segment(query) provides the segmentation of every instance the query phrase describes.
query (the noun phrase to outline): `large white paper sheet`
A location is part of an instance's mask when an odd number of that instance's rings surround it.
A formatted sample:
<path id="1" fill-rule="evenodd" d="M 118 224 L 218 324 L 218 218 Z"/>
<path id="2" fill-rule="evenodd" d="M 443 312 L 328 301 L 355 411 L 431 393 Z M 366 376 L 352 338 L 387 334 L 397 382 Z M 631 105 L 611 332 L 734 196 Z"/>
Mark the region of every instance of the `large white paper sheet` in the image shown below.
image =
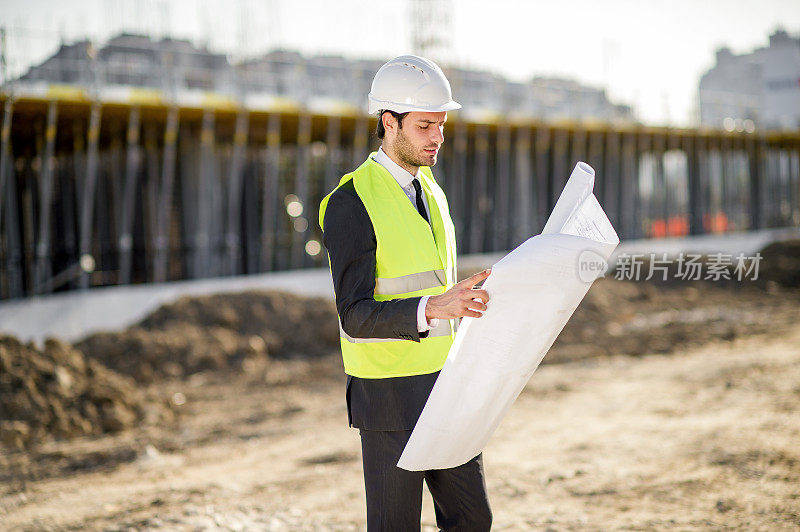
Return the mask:
<path id="1" fill-rule="evenodd" d="M 406 470 L 444 469 L 459 466 L 480 453 L 594 281 L 604 271 L 597 265 L 605 263 L 619 242 L 617 235 L 593 193 L 594 171 L 588 164 L 579 162 L 569 179 L 541 235 L 530 238 L 495 264 L 483 287 L 490 295 L 488 307 L 481 319 L 464 318 L 433 390 L 397 465 Z"/>

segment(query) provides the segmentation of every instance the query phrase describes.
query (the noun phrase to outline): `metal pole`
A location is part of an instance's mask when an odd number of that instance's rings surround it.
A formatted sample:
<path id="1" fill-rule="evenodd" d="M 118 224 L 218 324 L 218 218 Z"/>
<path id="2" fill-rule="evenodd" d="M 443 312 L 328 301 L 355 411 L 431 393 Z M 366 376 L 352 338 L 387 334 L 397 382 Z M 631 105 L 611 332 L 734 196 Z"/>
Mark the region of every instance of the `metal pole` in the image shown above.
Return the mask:
<path id="1" fill-rule="evenodd" d="M 23 273 L 23 255 L 19 231 L 18 216 L 18 204 L 16 172 L 11 160 L 6 159 L 5 168 L 7 173 L 6 194 L 0 196 L 0 204 L 4 199 L 6 203 L 5 213 L 6 217 L 5 230 L 7 246 L 7 252 L 6 256 L 8 277 L 8 295 L 11 299 L 24 296 Z"/>
<path id="2" fill-rule="evenodd" d="M 230 162 L 228 181 L 228 200 L 225 241 L 226 247 L 226 261 L 224 274 L 229 275 L 235 275 L 241 273 L 240 259 L 241 247 L 241 218 L 243 170 L 249 127 L 249 113 L 245 111 L 240 111 L 237 116 L 235 128 L 233 150 Z"/>
<path id="3" fill-rule="evenodd" d="M 786 226 L 792 226 L 792 216 L 794 208 L 794 200 L 793 177 L 791 173 L 792 167 L 792 153 L 789 147 L 785 144 L 780 147 L 778 152 L 779 156 L 779 163 L 781 179 L 781 193 L 782 199 L 781 203 L 780 220 L 781 227 Z"/>
<path id="4" fill-rule="evenodd" d="M 731 198 L 731 191 L 735 177 L 732 166 L 732 140 L 730 135 L 725 135 L 721 141 L 720 146 L 721 170 L 721 200 L 722 210 L 726 220 L 732 219 Z"/>
<path id="5" fill-rule="evenodd" d="M 702 135 L 698 134 L 697 141 L 699 144 L 697 151 L 698 162 L 700 179 L 699 184 L 699 197 L 698 201 L 701 202 L 702 226 L 702 233 L 709 232 L 707 221 L 712 211 L 713 184 L 711 160 L 712 162 L 712 144 L 710 135 Z"/>
<path id="6" fill-rule="evenodd" d="M 243 239 L 246 252 L 246 259 L 243 269 L 243 273 L 254 273 L 259 271 L 260 243 L 260 194 L 259 181 L 260 171 L 255 171 L 254 157 L 257 161 L 258 150 L 248 146 L 245 151 L 245 161 L 243 171 L 243 193 L 244 227 Z"/>
<path id="7" fill-rule="evenodd" d="M 124 186 L 124 167 L 123 150 L 125 134 L 117 120 L 110 120 L 109 129 L 110 145 L 105 157 L 100 158 L 101 167 L 98 176 L 95 220 L 97 233 L 94 246 L 100 273 L 100 285 L 107 285 L 119 283 L 118 237 L 121 226 L 122 201 Z"/>
<path id="8" fill-rule="evenodd" d="M 276 219 L 278 199 L 277 194 L 279 184 L 280 170 L 279 160 L 280 156 L 281 128 L 281 114 L 271 114 L 268 118 L 265 154 L 265 167 L 263 189 L 261 241 L 261 271 L 271 271 L 274 267 L 274 263 L 277 228 Z"/>
<path id="9" fill-rule="evenodd" d="M 484 252 L 485 232 L 484 222 L 491 209 L 491 201 L 487 194 L 489 133 L 488 128 L 485 124 L 479 124 L 475 131 L 475 157 L 473 186 L 471 191 L 469 191 L 471 199 L 469 203 L 471 207 L 470 226 L 471 224 L 469 253 L 477 253 Z"/>
<path id="10" fill-rule="evenodd" d="M 64 202 L 66 234 L 65 244 L 69 258 L 79 261 L 78 232 L 78 226 L 76 206 L 81 204 L 81 193 L 85 176 L 85 135 L 82 125 L 82 120 L 76 119 L 73 123 L 72 179 L 67 179 L 70 188 L 65 187 L 62 196 Z"/>
<path id="11" fill-rule="evenodd" d="M 551 203 L 550 179 L 551 173 L 550 155 L 552 150 L 550 130 L 546 127 L 537 127 L 535 142 L 535 163 L 536 167 L 534 187 L 536 191 L 535 197 L 536 201 L 535 211 L 537 218 L 535 226 L 535 232 L 539 232 L 544 228 L 547 218 L 555 203 Z"/>
<path id="12" fill-rule="evenodd" d="M 771 163 L 772 167 L 771 172 L 772 179 L 771 180 L 773 193 L 772 195 L 773 201 L 769 202 L 773 209 L 772 222 L 772 227 L 778 227 L 782 225 L 783 214 L 786 204 L 786 192 L 784 188 L 784 182 L 781 161 L 782 151 L 779 146 L 773 146 L 771 150 Z"/>
<path id="13" fill-rule="evenodd" d="M 63 164 L 59 165 L 61 172 L 55 175 L 59 183 L 56 204 L 59 220 L 55 225 L 56 237 L 58 244 L 54 255 L 53 268 L 63 269 L 65 263 L 78 261 L 75 212 L 75 181 L 72 169 L 72 157 L 65 154 L 62 158 Z"/>
<path id="14" fill-rule="evenodd" d="M 110 147 L 106 161 L 108 165 L 105 173 L 101 172 L 100 191 L 106 186 L 109 191 L 109 201 L 100 201 L 97 206 L 98 212 L 98 220 L 105 222 L 106 209 L 113 213 L 113 218 L 109 215 L 108 222 L 100 224 L 101 235 L 104 230 L 107 237 L 98 239 L 102 245 L 108 244 L 111 249 L 109 253 L 117 254 L 118 239 L 122 225 L 122 214 L 123 210 L 122 203 L 124 191 L 124 166 L 125 162 L 123 158 L 124 140 L 125 133 L 123 132 L 119 121 L 113 120 L 110 125 Z M 104 277 L 113 272 L 109 269 L 103 272 Z"/>
<path id="15" fill-rule="evenodd" d="M 765 143 L 762 135 L 758 134 L 748 139 L 748 152 L 750 176 L 750 202 L 751 230 L 763 228 L 763 221 L 761 205 L 762 197 L 763 165 L 763 155 Z"/>
<path id="16" fill-rule="evenodd" d="M 171 222 L 170 213 L 170 207 L 172 203 L 173 188 L 175 173 L 176 151 L 179 123 L 178 109 L 171 106 L 168 111 L 164 136 L 164 144 L 161 174 L 161 187 L 158 195 L 154 269 L 154 282 L 165 282 L 168 277 L 169 252 L 170 238 L 169 240 Z"/>
<path id="17" fill-rule="evenodd" d="M 604 164 L 603 132 L 599 131 L 592 131 L 587 134 L 588 139 L 587 143 L 588 147 L 584 161 L 595 169 L 598 180 L 595 185 L 597 195 L 601 198 L 605 198 L 605 191 L 610 176 L 604 174 Z"/>
<path id="18" fill-rule="evenodd" d="M 622 139 L 622 151 L 621 164 L 622 170 L 620 183 L 618 209 L 619 207 L 620 235 L 621 238 L 635 238 L 636 233 L 635 228 L 637 221 L 635 209 L 635 194 L 634 183 L 637 178 L 636 170 L 637 166 L 636 137 L 636 133 L 624 133 Z"/>
<path id="19" fill-rule="evenodd" d="M 780 149 L 780 168 L 782 195 L 781 208 L 781 226 L 786 225 L 791 223 L 791 214 L 793 210 L 793 189 L 792 184 L 790 152 L 785 149 Z"/>
<path id="20" fill-rule="evenodd" d="M 551 212 L 565 185 L 571 171 L 573 167 L 569 167 L 566 159 L 568 155 L 569 132 L 565 129 L 555 129 L 551 148 L 552 156 L 552 171 L 550 175 L 550 198 L 551 202 L 548 206 L 547 213 Z"/>
<path id="21" fill-rule="evenodd" d="M 515 214 L 517 222 L 514 226 L 512 246 L 516 246 L 531 236 L 533 232 L 536 196 L 532 188 L 531 161 L 531 128 L 526 125 L 517 128 L 514 148 L 515 156 L 515 163 L 514 196 L 516 203 Z"/>
<path id="22" fill-rule="evenodd" d="M 51 275 L 52 268 L 50 243 L 51 229 L 50 225 L 52 206 L 54 165 L 55 161 L 54 153 L 57 128 L 57 105 L 56 101 L 51 101 L 48 106 L 47 118 L 45 134 L 45 148 L 42 160 L 42 164 L 38 229 L 39 234 L 36 246 L 36 259 L 34 272 L 33 293 L 38 294 L 42 285 Z"/>
<path id="23" fill-rule="evenodd" d="M 464 251 L 468 242 L 466 233 L 468 229 L 464 221 L 471 218 L 467 209 L 466 187 L 468 175 L 467 167 L 468 133 L 466 122 L 458 120 L 454 126 L 454 139 L 453 143 L 454 157 L 454 176 L 451 182 L 450 190 L 448 191 L 454 225 L 457 237 L 457 248 L 459 252 Z"/>
<path id="24" fill-rule="evenodd" d="M 207 154 L 211 162 L 208 166 L 208 186 L 205 198 L 208 203 L 208 223 L 207 227 L 209 256 L 208 267 L 205 277 L 216 277 L 222 275 L 223 271 L 225 250 L 224 251 L 225 215 L 225 207 L 224 203 L 225 193 L 221 177 L 222 172 L 221 161 L 223 152 L 216 147 L 216 135 L 212 144 L 213 149 Z"/>
<path id="25" fill-rule="evenodd" d="M 498 126 L 495 152 L 496 186 L 488 196 L 495 196 L 494 215 L 488 218 L 493 221 L 493 240 L 490 247 L 494 250 L 510 249 L 511 241 L 510 237 L 514 222 L 511 211 L 510 185 L 510 164 L 511 128 L 506 125 Z"/>
<path id="26" fill-rule="evenodd" d="M 603 204 L 604 208 L 609 215 L 610 220 L 615 227 L 619 227 L 619 204 L 618 206 L 621 175 L 620 152 L 620 134 L 615 131 L 608 131 L 606 137 L 602 170 L 604 176 L 602 180 L 603 184 Z"/>
<path id="27" fill-rule="evenodd" d="M 776 184 L 775 151 L 769 144 L 764 150 L 764 166 L 765 170 L 762 182 L 762 220 L 766 228 L 775 227 L 775 217 L 776 205 L 779 201 Z"/>
<path id="28" fill-rule="evenodd" d="M 13 100 L 10 95 L 7 95 L 3 111 L 3 121 L 2 130 L 0 133 L 0 227 L 3 227 L 2 221 L 3 209 L 3 199 L 10 196 L 7 192 L 7 185 L 11 155 L 10 150 L 10 130 L 13 114 Z M 6 243 L 6 254 L 0 247 L 0 260 L 5 259 L 8 264 L 10 257 L 10 237 L 9 224 L 5 224 L 5 235 L 0 231 L 0 244 Z M 10 275 L 10 269 L 6 267 L 5 271 L 0 271 L 0 298 L 10 296 L 10 288 L 7 290 L 3 288 L 11 284 Z M 16 197 L 10 197 L 8 201 L 16 201 Z M 2 38 L 4 39 L 4 29 Z"/>
<path id="29" fill-rule="evenodd" d="M 741 230 L 749 225 L 749 219 L 747 211 L 747 205 L 749 193 L 747 189 L 747 168 L 746 143 L 746 137 L 741 135 L 735 139 L 734 146 L 734 152 L 735 164 L 734 169 L 735 173 L 736 197 L 735 228 Z"/>
<path id="30" fill-rule="evenodd" d="M 578 161 L 582 161 L 586 162 L 586 150 L 587 134 L 586 130 L 582 128 L 579 128 L 572 132 L 571 138 L 572 136 L 570 159 L 567 165 L 567 172 L 571 172 Z"/>
<path id="31" fill-rule="evenodd" d="M 651 156 L 651 152 L 653 141 L 652 136 L 646 133 L 640 132 L 637 139 L 636 148 L 638 150 L 634 159 L 635 165 L 635 169 L 631 183 L 632 193 L 632 198 L 633 218 L 634 226 L 632 227 L 634 238 L 646 237 L 644 221 L 651 222 L 652 212 L 652 195 L 648 200 L 646 205 L 641 190 L 643 172 L 642 169 L 642 162 L 645 155 Z"/>
<path id="32" fill-rule="evenodd" d="M 127 145 L 125 178 L 123 194 L 121 200 L 120 228 L 118 234 L 118 244 L 120 265 L 119 284 L 130 284 L 132 269 L 133 228 L 134 209 L 136 204 L 137 184 L 141 158 L 140 139 L 140 109 L 137 105 L 130 109 L 126 141 Z"/>
<path id="33" fill-rule="evenodd" d="M 769 212 L 767 220 L 768 227 L 781 227 L 781 215 L 785 200 L 781 174 L 780 161 L 781 150 L 777 145 L 770 146 L 768 160 L 768 186 L 769 190 L 767 203 Z"/>
<path id="34" fill-rule="evenodd" d="M 198 211 L 196 232 L 194 236 L 196 250 L 194 270 L 196 278 L 203 278 L 208 276 L 211 269 L 211 226 L 212 222 L 214 166 L 216 162 L 214 151 L 215 123 L 215 115 L 213 110 L 206 109 L 203 114 L 201 130 L 200 147 L 200 184 L 197 202 Z"/>
<path id="35" fill-rule="evenodd" d="M 701 179 L 702 179 L 702 172 L 700 158 L 700 153 L 703 144 L 703 140 L 699 135 L 695 137 L 684 136 L 683 148 L 687 156 L 687 190 L 689 210 L 689 233 L 693 235 L 703 234 L 703 205 Z"/>
<path id="36" fill-rule="evenodd" d="M 2 227 L 3 203 L 3 199 L 8 197 L 6 182 L 8 181 L 9 167 L 11 157 L 10 150 L 10 128 L 13 115 L 13 99 L 8 95 L 4 105 L 3 116 L 3 122 L 2 129 L 0 133 L 0 227 Z M 8 223 L 5 229 L 5 235 L 0 231 L 0 244 L 6 243 L 6 254 L 0 247 L 0 260 L 5 259 L 7 263 L 10 252 Z M 4 288 L 11 282 L 8 278 L 7 269 L 3 269 L 0 273 L 0 298 L 4 297 L 8 297 L 8 293 Z M 11 198 L 11 201 L 16 201 L 16 198 Z"/>
<path id="37" fill-rule="evenodd" d="M 98 142 L 100 129 L 102 108 L 100 104 L 95 102 L 91 106 L 89 126 L 87 133 L 87 155 L 86 176 L 83 182 L 83 190 L 81 194 L 80 243 L 79 248 L 82 259 L 85 254 L 91 256 L 91 251 L 93 229 L 95 196 L 99 163 L 98 148 Z M 81 288 L 86 290 L 90 285 L 89 272 L 81 271 Z"/>
<path id="38" fill-rule="evenodd" d="M 156 251 L 155 247 L 158 223 L 159 173 L 159 157 L 157 125 L 153 122 L 146 122 L 144 126 L 143 154 L 144 178 L 145 184 L 144 188 L 143 209 L 144 235 L 144 261 L 145 267 L 143 273 L 146 282 L 154 282 L 154 276 L 152 272 Z"/>
<path id="39" fill-rule="evenodd" d="M 12 98 L 8 97 L 4 104 L 2 129 L 0 133 L 0 197 L 2 197 L 6 190 L 6 184 L 8 178 L 12 156 L 10 142 L 10 131 L 13 118 L 14 102 Z M 3 208 L 2 201 L 0 201 L 0 216 L 1 218 Z"/>
<path id="40" fill-rule="evenodd" d="M 309 195 L 309 146 L 311 139 L 311 116 L 307 114 L 301 114 L 298 119 L 297 156 L 296 169 L 295 192 L 303 208 L 303 216 L 296 217 L 293 222 L 292 234 L 291 267 L 298 268 L 305 266 L 306 260 L 305 245 L 309 224 L 308 219 L 312 212 Z"/>
<path id="41" fill-rule="evenodd" d="M 21 265 L 23 274 L 24 288 L 26 294 L 33 293 L 35 276 L 35 252 L 36 238 L 35 231 L 36 227 L 35 218 L 36 207 L 35 203 L 35 175 L 33 150 L 30 150 L 26 159 L 22 177 L 20 181 L 21 188 L 20 193 L 21 223 L 20 232 L 22 240 L 22 260 Z M 41 135 L 37 135 L 35 142 L 37 146 L 36 153 L 43 152 Z M 38 125 L 34 125 L 34 129 L 39 130 Z"/>
<path id="42" fill-rule="evenodd" d="M 716 224 L 714 223 L 722 209 L 721 192 L 722 169 L 721 146 L 719 137 L 718 135 L 708 139 L 707 147 L 708 191 L 707 199 L 708 201 L 708 223 L 710 232 L 716 231 Z"/>
<path id="43" fill-rule="evenodd" d="M 181 210 L 177 212 L 182 218 L 180 225 L 181 231 L 181 248 L 180 260 L 183 279 L 199 277 L 196 268 L 198 250 L 197 245 L 197 236 L 199 221 L 198 211 L 201 186 L 199 182 L 201 178 L 200 159 L 198 152 L 200 144 L 196 129 L 187 124 L 178 138 L 181 202 Z"/>
<path id="44" fill-rule="evenodd" d="M 324 193 L 326 194 L 330 192 L 335 188 L 340 177 L 340 160 L 339 145 L 340 139 L 341 121 L 338 116 L 329 116 L 327 120 L 326 145 L 327 149 L 327 162 L 325 167 L 324 180 Z"/>
<path id="45" fill-rule="evenodd" d="M 675 217 L 686 222 L 686 216 L 685 205 L 683 202 L 683 193 L 686 189 L 686 181 L 688 171 L 680 172 L 678 170 L 676 157 L 680 149 L 680 138 L 674 133 L 668 133 L 666 144 L 667 151 L 664 156 L 664 166 L 666 187 L 665 206 L 668 219 Z M 680 231 L 689 229 L 682 224 L 675 229 Z M 670 154 L 668 159 L 667 154 Z M 666 165 L 670 162 L 669 166 Z"/>
<path id="46" fill-rule="evenodd" d="M 656 217 L 663 221 L 665 232 L 665 237 L 668 233 L 669 212 L 668 207 L 668 189 L 670 185 L 667 180 L 665 169 L 665 151 L 666 139 L 664 135 L 660 134 L 653 135 L 652 148 L 652 154 L 654 162 L 654 173 L 652 177 L 653 187 L 653 195 L 651 196 L 650 209 L 649 213 L 651 217 Z"/>
<path id="47" fill-rule="evenodd" d="M 610 176 L 604 173 L 603 133 L 599 131 L 587 132 L 588 143 L 585 159 L 582 159 L 595 169 L 596 176 L 595 185 L 595 193 L 596 197 L 603 201 L 603 206 L 607 209 L 605 198 Z"/>

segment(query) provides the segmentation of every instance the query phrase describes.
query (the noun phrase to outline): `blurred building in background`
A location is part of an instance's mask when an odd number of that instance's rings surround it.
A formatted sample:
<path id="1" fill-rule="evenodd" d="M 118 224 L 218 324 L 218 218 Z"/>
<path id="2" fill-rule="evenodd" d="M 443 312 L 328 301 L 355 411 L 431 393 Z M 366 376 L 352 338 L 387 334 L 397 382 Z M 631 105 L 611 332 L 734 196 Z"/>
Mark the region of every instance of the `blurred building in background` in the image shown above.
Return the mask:
<path id="1" fill-rule="evenodd" d="M 721 127 L 729 131 L 752 131 L 755 127 L 767 129 L 800 129 L 800 36 L 792 36 L 780 29 L 770 36 L 769 45 L 747 54 L 735 55 L 727 47 L 717 50 L 715 66 L 702 76 L 699 87 L 700 124 L 717 128 Z"/>
<path id="2" fill-rule="evenodd" d="M 40 65 L 31 68 L 19 81 L 48 84 L 59 83 L 75 84 L 95 88 L 119 85 L 154 88 L 170 92 L 182 90 L 199 90 L 229 92 L 236 89 L 235 71 L 224 54 L 219 54 L 195 47 L 189 41 L 166 38 L 156 42 L 142 35 L 122 34 L 113 38 L 104 46 L 98 49 L 88 40 L 70 44 L 62 44 L 58 51 Z"/>
<path id="3" fill-rule="evenodd" d="M 166 98 L 177 98 L 188 93 L 202 91 L 218 93 L 246 103 L 269 97 L 287 98 L 312 109 L 320 105 L 346 106 L 362 111 L 375 72 L 388 59 L 359 60 L 323 55 L 307 57 L 290 50 L 277 50 L 233 64 L 223 55 L 195 46 L 188 41 L 172 39 L 153 40 L 145 35 L 120 34 L 98 49 L 87 41 L 62 46 L 54 55 L 22 76 L 18 83 L 71 84 L 91 87 L 100 92 L 113 90 L 118 86 L 139 87 L 163 91 Z M 617 123 L 632 122 L 634 118 L 630 106 L 611 104 L 603 89 L 585 86 L 574 80 L 538 77 L 526 82 L 513 82 L 491 72 L 459 68 L 445 68 L 454 90 L 466 113 L 471 118 L 512 116 L 550 120 L 586 120 Z"/>

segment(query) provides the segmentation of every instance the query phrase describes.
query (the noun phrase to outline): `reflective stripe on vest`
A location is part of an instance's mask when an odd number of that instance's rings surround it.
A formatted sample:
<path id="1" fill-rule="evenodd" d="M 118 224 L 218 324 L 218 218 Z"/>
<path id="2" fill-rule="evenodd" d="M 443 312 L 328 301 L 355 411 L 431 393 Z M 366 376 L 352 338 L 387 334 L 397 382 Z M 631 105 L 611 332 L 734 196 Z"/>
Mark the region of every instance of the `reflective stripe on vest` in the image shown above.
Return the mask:
<path id="1" fill-rule="evenodd" d="M 394 295 L 418 291 L 445 285 L 446 283 L 445 270 L 439 269 L 392 278 L 376 278 L 374 294 L 379 295 Z"/>
<path id="2" fill-rule="evenodd" d="M 340 337 L 351 343 L 368 343 L 391 342 L 397 342 L 397 338 L 355 338 L 348 335 L 340 325 Z M 440 320 L 438 325 L 430 330 L 427 338 L 439 337 L 444 336 L 449 336 L 451 332 L 450 324 L 449 320 Z"/>

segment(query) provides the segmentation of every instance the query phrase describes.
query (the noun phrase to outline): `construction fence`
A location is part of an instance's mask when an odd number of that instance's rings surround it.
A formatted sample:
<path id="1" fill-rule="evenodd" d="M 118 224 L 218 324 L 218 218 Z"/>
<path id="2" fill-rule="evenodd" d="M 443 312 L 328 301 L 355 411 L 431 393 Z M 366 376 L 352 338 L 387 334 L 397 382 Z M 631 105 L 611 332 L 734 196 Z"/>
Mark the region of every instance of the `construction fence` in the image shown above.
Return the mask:
<path id="1" fill-rule="evenodd" d="M 98 102 L 66 91 L 37 97 L 0 97 L 3 130 L 0 145 L 0 300 L 96 286 L 227 276 L 328 265 L 317 221 L 319 201 L 376 148 L 375 118 L 346 109 L 310 110 L 288 104 L 249 110 L 227 101 L 207 101 L 192 105 L 172 105 L 141 96 L 141 101 Z M 461 254 L 508 250 L 540 231 L 576 161 L 588 162 L 597 171 L 596 194 L 622 239 L 673 236 L 800 225 L 800 132 L 745 132 L 513 120 L 464 121 L 452 112 L 445 128 L 445 141 L 433 173 L 448 195 Z"/>

